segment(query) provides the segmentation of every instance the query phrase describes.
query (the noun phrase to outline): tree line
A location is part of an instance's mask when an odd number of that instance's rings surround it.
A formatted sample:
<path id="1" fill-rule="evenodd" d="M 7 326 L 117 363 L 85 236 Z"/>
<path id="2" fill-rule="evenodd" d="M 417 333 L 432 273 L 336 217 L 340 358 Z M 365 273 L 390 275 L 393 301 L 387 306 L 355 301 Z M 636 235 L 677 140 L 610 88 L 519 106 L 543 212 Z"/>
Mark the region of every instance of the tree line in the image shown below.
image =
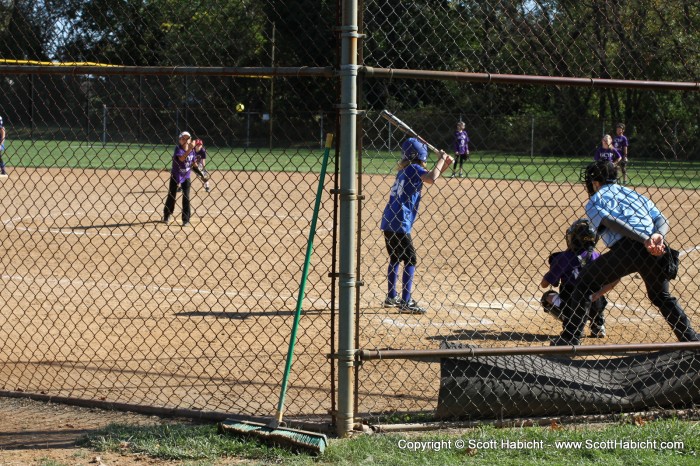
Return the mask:
<path id="1" fill-rule="evenodd" d="M 364 0 L 359 18 L 360 63 L 374 67 L 640 80 L 698 82 L 700 63 L 696 45 L 700 42 L 700 4 L 689 0 L 672 0 L 662 3 L 655 0 L 540 0 L 498 1 L 416 0 L 408 2 Z M 0 59 L 103 63 L 146 66 L 338 66 L 339 59 L 340 2 L 319 0 L 278 1 L 270 0 L 90 0 L 14 0 L 0 3 Z M 387 107 L 399 110 L 470 116 L 485 142 L 513 128 L 513 121 L 547 120 L 549 131 L 543 134 L 538 150 L 555 153 L 576 153 L 598 140 L 601 131 L 625 121 L 639 157 L 699 158 L 698 92 L 559 87 L 474 85 L 430 80 L 379 81 L 363 79 L 360 106 L 376 110 Z M 86 98 L 82 82 L 52 80 L 44 86 L 27 76 L 5 77 L 1 111 L 25 114 L 14 122 L 38 117 L 27 109 L 38 105 L 46 124 L 72 114 L 76 120 L 88 119 L 91 108 L 139 105 L 150 108 L 230 108 L 242 100 L 261 114 L 273 107 L 280 125 L 300 112 L 331 111 L 338 98 L 337 84 L 328 80 L 276 80 L 275 90 L 269 80 L 215 79 L 186 83 L 184 78 L 150 79 L 136 91 L 133 83 L 123 86 L 91 85 L 93 92 Z"/>

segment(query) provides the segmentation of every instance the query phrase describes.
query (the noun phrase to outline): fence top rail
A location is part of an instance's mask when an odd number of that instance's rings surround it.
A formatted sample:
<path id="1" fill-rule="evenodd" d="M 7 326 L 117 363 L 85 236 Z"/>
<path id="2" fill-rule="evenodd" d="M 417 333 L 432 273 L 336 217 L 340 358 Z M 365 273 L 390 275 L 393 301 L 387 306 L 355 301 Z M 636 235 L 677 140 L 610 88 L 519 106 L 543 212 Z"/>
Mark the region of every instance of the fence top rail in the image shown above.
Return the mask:
<path id="1" fill-rule="evenodd" d="M 0 64 L 0 74 L 101 75 L 197 76 L 227 76 L 249 78 L 298 77 L 318 77 L 331 78 L 337 76 L 337 72 L 331 67 L 209 67 L 185 66 L 121 66 L 96 64 L 74 65 L 52 64 L 38 65 Z M 615 88 L 631 88 L 651 90 L 667 90 L 700 91 L 700 82 L 645 81 L 592 78 L 480 73 L 453 71 L 432 71 L 408 69 L 378 68 L 363 66 L 358 69 L 366 78 L 403 79 L 430 79 L 495 84 L 554 85 L 576 87 Z"/>
<path id="2" fill-rule="evenodd" d="M 434 359 L 456 357 L 499 356 L 512 355 L 532 355 L 541 354 L 545 355 L 562 354 L 570 355 L 589 354 L 621 353 L 630 352 L 693 350 L 700 350 L 700 342 L 677 342 L 675 343 L 651 343 L 629 344 L 592 345 L 580 346 L 534 346 L 524 347 L 464 348 L 425 350 L 361 350 L 357 351 L 357 357 L 362 361 L 389 359 Z"/>
<path id="3" fill-rule="evenodd" d="M 123 75 L 180 76 L 226 76 L 250 78 L 295 77 L 323 77 L 330 78 L 336 75 L 334 70 L 329 67 L 209 67 L 183 66 L 129 66 L 95 65 L 22 65 L 0 64 L 0 74 L 14 75 L 23 74 L 79 75 Z"/>
<path id="4" fill-rule="evenodd" d="M 406 79 L 428 79 L 498 84 L 552 85 L 577 87 L 612 88 L 631 88 L 653 90 L 669 90 L 700 91 L 700 82 L 647 81 L 593 78 L 587 77 L 566 77 L 481 73 L 454 71 L 432 71 L 408 69 L 376 68 L 365 66 L 360 69 L 367 78 Z"/>

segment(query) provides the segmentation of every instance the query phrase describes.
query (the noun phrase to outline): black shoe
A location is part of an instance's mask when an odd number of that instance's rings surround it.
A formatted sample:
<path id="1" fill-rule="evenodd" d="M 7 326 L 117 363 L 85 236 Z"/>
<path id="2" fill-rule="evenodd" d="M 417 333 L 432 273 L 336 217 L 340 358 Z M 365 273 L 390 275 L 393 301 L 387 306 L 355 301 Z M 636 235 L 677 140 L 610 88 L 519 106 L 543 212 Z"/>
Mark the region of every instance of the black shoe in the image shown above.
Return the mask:
<path id="1" fill-rule="evenodd" d="M 399 304 L 399 313 L 416 314 L 424 314 L 428 311 L 426 309 L 419 306 L 415 300 L 411 299 L 411 300 L 407 302 L 403 301 Z"/>
<path id="2" fill-rule="evenodd" d="M 561 336 L 556 337 L 551 340 L 550 341 L 550 346 L 576 346 L 580 343 L 576 343 L 570 340 L 566 339 Z"/>
<path id="3" fill-rule="evenodd" d="M 384 309 L 385 308 L 394 308 L 400 306 L 401 302 L 401 300 L 398 296 L 394 298 L 391 298 L 387 296 L 383 304 Z"/>
<path id="4" fill-rule="evenodd" d="M 182 226 L 183 228 L 188 227 L 190 226 L 190 222 L 188 221 L 184 222 L 183 222 Z"/>
<path id="5" fill-rule="evenodd" d="M 170 217 L 169 215 L 165 215 L 163 218 L 163 223 L 167 224 L 170 223 Z"/>
<path id="6" fill-rule="evenodd" d="M 605 325 L 603 325 L 591 324 L 591 332 L 590 336 L 593 338 L 604 338 L 607 336 L 606 332 Z"/>

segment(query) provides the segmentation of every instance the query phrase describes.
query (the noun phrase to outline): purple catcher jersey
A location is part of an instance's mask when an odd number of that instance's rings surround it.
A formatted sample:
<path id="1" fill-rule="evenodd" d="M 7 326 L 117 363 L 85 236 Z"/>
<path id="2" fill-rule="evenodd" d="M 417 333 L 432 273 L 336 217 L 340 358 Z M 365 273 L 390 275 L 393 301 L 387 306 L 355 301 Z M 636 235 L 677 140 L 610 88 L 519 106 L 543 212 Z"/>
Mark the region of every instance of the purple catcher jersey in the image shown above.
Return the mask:
<path id="1" fill-rule="evenodd" d="M 174 150 L 173 161 L 171 172 L 172 176 L 177 183 L 181 183 L 190 178 L 191 168 L 195 160 L 195 154 L 193 150 L 190 151 L 184 161 L 180 161 L 179 157 L 186 153 L 184 149 L 178 145 Z"/>
<path id="2" fill-rule="evenodd" d="M 618 161 L 622 158 L 621 154 L 615 148 L 606 149 L 599 147 L 594 155 L 594 161 L 604 160 L 609 161 L 614 163 Z"/>
<path id="3" fill-rule="evenodd" d="M 552 254 L 550 258 L 550 269 L 544 276 L 545 280 L 554 286 L 558 286 L 560 281 L 562 286 L 574 284 L 578 278 L 583 266 L 576 253 L 567 250 Z M 595 251 L 591 253 L 585 251 L 581 254 L 584 262 L 589 262 L 597 259 L 601 255 Z"/>
<path id="4" fill-rule="evenodd" d="M 454 147 L 455 153 L 460 154 L 464 154 L 467 152 L 469 139 L 468 135 L 466 131 L 456 131 L 454 135 Z"/>
<path id="5" fill-rule="evenodd" d="M 422 176 L 428 172 L 423 166 L 416 164 L 412 164 L 398 171 L 396 179 L 390 191 L 390 198 L 384 210 L 380 228 L 382 231 L 386 231 L 410 234 L 416 218 L 421 197 L 421 190 L 423 185 Z"/>

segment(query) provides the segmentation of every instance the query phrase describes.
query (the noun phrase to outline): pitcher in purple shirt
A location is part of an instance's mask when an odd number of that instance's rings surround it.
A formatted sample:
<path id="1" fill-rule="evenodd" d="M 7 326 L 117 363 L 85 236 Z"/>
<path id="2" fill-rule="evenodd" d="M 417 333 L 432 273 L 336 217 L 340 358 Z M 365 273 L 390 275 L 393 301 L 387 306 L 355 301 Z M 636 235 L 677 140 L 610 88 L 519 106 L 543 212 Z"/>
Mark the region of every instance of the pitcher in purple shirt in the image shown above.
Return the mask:
<path id="1" fill-rule="evenodd" d="M 463 177 L 463 165 L 465 160 L 469 160 L 469 138 L 465 128 L 465 122 L 459 121 L 456 126 L 456 130 L 454 134 L 454 139 L 455 165 L 454 163 L 451 176 L 454 177 L 456 176 L 457 165 L 459 165 L 459 176 Z"/>
<path id="2" fill-rule="evenodd" d="M 196 158 L 194 150 L 195 144 L 191 137 L 190 133 L 185 131 L 179 134 L 178 145 L 175 147 L 171 172 L 168 195 L 165 203 L 163 220 L 166 224 L 170 222 L 171 217 L 174 211 L 178 186 L 181 186 L 183 199 L 182 204 L 182 227 L 190 226 L 190 191 L 191 183 L 190 178 L 191 172 L 191 168 Z"/>
<path id="3" fill-rule="evenodd" d="M 609 135 L 605 135 L 602 139 L 600 147 L 596 151 L 594 155 L 594 161 L 598 161 L 603 160 L 612 162 L 617 168 L 622 159 L 620 152 L 615 149 L 612 144 L 612 137 Z"/>

